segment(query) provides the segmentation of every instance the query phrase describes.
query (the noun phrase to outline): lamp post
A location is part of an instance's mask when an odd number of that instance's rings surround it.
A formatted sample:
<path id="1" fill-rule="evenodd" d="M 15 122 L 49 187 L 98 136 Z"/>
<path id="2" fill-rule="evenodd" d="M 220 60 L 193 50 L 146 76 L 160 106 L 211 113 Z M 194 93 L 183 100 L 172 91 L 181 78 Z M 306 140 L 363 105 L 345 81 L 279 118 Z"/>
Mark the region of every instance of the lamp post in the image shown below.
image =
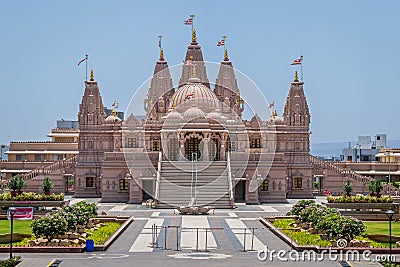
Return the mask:
<path id="1" fill-rule="evenodd" d="M 388 169 L 388 184 L 389 192 L 389 196 L 391 196 L 391 183 L 390 185 L 391 181 L 390 166 L 391 163 L 390 158 L 390 151 L 386 151 L 388 152 L 385 152 L 385 156 L 388 156 L 388 164 L 389 162 Z"/>
<path id="2" fill-rule="evenodd" d="M 395 212 L 391 209 L 390 209 L 386 211 L 386 214 L 389 220 L 389 238 L 390 254 L 390 261 L 392 257 L 392 237 L 391 224 L 394 213 Z"/>
<path id="3" fill-rule="evenodd" d="M 10 242 L 10 259 L 12 259 L 12 250 L 13 234 L 13 222 L 14 216 L 17 210 L 15 207 L 10 207 L 9 210 L 9 212 L 11 220 L 11 225 Z"/>

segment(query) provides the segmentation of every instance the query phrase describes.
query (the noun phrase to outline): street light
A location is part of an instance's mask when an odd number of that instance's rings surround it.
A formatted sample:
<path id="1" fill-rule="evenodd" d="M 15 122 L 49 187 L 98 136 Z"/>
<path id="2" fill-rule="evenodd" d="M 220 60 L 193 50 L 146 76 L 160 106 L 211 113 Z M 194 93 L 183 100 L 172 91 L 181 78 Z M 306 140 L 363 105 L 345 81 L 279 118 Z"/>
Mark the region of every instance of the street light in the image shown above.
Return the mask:
<path id="1" fill-rule="evenodd" d="M 389 237 L 390 253 L 390 259 L 391 261 L 392 253 L 392 237 L 391 224 L 393 216 L 395 212 L 391 209 L 390 209 L 386 211 L 386 214 L 389 219 Z"/>
<path id="2" fill-rule="evenodd" d="M 14 216 L 17 210 L 15 207 L 10 207 L 9 210 L 9 212 L 11 220 L 11 226 L 10 243 L 10 259 L 12 259 L 12 250 L 13 234 L 13 222 Z"/>
<path id="3" fill-rule="evenodd" d="M 389 196 L 391 196 L 391 183 L 390 185 L 391 181 L 390 166 L 391 161 L 390 160 L 390 151 L 386 151 L 388 152 L 385 152 L 385 156 L 388 156 L 388 163 L 389 161 L 388 170 L 388 184 L 389 192 Z"/>

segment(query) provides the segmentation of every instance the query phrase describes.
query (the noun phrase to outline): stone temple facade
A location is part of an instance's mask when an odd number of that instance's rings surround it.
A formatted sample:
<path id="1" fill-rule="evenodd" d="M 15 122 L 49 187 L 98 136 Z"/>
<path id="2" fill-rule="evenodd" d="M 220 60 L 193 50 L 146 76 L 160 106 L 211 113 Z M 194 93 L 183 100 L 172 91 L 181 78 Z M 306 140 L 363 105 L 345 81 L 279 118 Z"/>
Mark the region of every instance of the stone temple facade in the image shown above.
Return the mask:
<path id="1" fill-rule="evenodd" d="M 124 122 L 115 115 L 106 116 L 104 110 L 99 86 L 92 73 L 90 80 L 86 82 L 78 117 L 80 129 L 78 148 L 79 152 L 75 168 L 75 197 L 101 197 L 103 202 L 122 202 L 139 203 L 150 198 L 155 200 L 159 207 L 181 206 L 189 203 L 219 207 L 233 207 L 236 201 L 251 204 L 270 202 L 282 202 L 289 198 L 313 198 L 313 166 L 310 160 L 310 114 L 302 82 L 298 80 L 297 73 L 290 84 L 283 115 L 279 117 L 275 109 L 266 121 L 255 115 L 249 120 L 242 119 L 244 104 L 232 64 L 225 49 L 224 58 L 220 65 L 215 84 L 211 89 L 201 48 L 193 31 L 192 41 L 187 49 L 179 84 L 173 85 L 168 64 L 161 50 L 144 103 L 144 108 L 147 116 L 146 120 L 140 120 L 133 114 L 128 114 Z"/>

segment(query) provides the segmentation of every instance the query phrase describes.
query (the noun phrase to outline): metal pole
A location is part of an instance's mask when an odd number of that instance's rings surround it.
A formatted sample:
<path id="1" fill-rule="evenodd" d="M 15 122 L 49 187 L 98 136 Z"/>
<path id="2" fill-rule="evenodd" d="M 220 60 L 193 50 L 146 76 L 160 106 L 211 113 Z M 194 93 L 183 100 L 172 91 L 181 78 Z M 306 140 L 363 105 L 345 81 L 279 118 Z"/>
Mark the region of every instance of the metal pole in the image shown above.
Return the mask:
<path id="1" fill-rule="evenodd" d="M 246 234 L 247 230 L 248 229 L 244 228 L 244 234 L 243 247 L 243 251 L 246 252 Z"/>
<path id="2" fill-rule="evenodd" d="M 158 237 L 157 239 L 158 235 L 158 227 L 159 226 L 155 225 L 155 236 L 154 234 L 155 238 L 155 248 L 158 248 L 158 239 L 157 241 Z"/>
<path id="3" fill-rule="evenodd" d="M 10 242 L 10 259 L 12 259 L 12 251 L 13 235 L 13 224 L 14 212 L 10 211 L 11 221 L 11 227 Z"/>
<path id="4" fill-rule="evenodd" d="M 254 234 L 255 228 L 252 228 L 252 234 L 251 247 L 251 251 L 255 250 L 254 249 Z"/>
<path id="5" fill-rule="evenodd" d="M 205 234 L 206 232 L 205 239 L 205 252 L 209 251 L 208 250 L 207 248 L 208 238 L 208 230 L 206 227 L 205 232 L 206 230 Z"/>
<path id="6" fill-rule="evenodd" d="M 178 230 L 179 226 L 176 226 L 176 251 L 179 251 L 179 228 Z"/>
<path id="7" fill-rule="evenodd" d="M 196 252 L 198 252 L 198 246 L 199 232 L 199 228 L 196 228 Z"/>
<path id="8" fill-rule="evenodd" d="M 85 55 L 86 60 L 85 64 L 86 62 L 86 82 L 88 79 L 87 80 L 88 72 L 88 54 Z"/>
<path id="9" fill-rule="evenodd" d="M 392 254 L 392 234 L 391 223 L 392 219 L 390 216 L 389 221 L 389 237 L 390 253 L 390 260 L 391 262 Z"/>
<path id="10" fill-rule="evenodd" d="M 152 240 L 151 245 L 153 247 L 155 242 L 154 241 L 154 223 L 151 227 L 152 236 Z"/>
<path id="11" fill-rule="evenodd" d="M 389 175 L 388 179 L 389 191 L 389 196 L 391 196 L 391 181 L 390 166 L 391 162 L 390 157 L 390 150 L 389 153 L 389 168 L 388 172 L 389 171 L 388 175 Z"/>
<path id="12" fill-rule="evenodd" d="M 168 227 L 164 226 L 164 249 L 167 250 L 167 228 Z"/>

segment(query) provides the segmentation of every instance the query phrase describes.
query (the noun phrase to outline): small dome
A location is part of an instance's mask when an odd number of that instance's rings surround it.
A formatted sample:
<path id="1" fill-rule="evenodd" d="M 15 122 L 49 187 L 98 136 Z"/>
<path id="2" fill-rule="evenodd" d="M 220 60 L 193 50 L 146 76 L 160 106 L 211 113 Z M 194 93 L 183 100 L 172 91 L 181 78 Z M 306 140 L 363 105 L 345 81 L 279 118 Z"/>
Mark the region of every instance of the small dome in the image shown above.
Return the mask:
<path id="1" fill-rule="evenodd" d="M 268 120 L 269 123 L 272 123 L 276 125 L 283 125 L 284 123 L 284 119 L 282 117 L 276 116 L 271 116 Z"/>
<path id="2" fill-rule="evenodd" d="M 182 119 L 182 115 L 174 109 L 170 110 L 170 113 L 166 116 L 166 120 L 169 121 L 178 121 Z"/>
<path id="3" fill-rule="evenodd" d="M 105 120 L 106 125 L 107 124 L 111 124 L 120 123 L 122 120 L 118 117 L 112 114 L 113 115 L 109 115 Z"/>
<path id="4" fill-rule="evenodd" d="M 206 86 L 199 82 L 193 82 L 196 80 L 192 79 L 189 82 L 178 89 L 173 96 L 173 100 L 172 105 L 174 107 L 178 107 L 186 102 L 192 103 L 196 103 L 197 106 L 204 107 L 209 107 L 213 104 L 215 106 L 218 102 L 216 95 Z"/>
<path id="5" fill-rule="evenodd" d="M 186 110 L 183 114 L 183 117 L 186 119 L 205 118 L 206 115 L 205 114 L 202 110 L 195 105 L 192 105 L 191 107 Z"/>
<path id="6" fill-rule="evenodd" d="M 214 110 L 207 114 L 207 118 L 215 120 L 220 120 L 224 118 L 221 114 L 217 108 L 216 110 Z"/>

